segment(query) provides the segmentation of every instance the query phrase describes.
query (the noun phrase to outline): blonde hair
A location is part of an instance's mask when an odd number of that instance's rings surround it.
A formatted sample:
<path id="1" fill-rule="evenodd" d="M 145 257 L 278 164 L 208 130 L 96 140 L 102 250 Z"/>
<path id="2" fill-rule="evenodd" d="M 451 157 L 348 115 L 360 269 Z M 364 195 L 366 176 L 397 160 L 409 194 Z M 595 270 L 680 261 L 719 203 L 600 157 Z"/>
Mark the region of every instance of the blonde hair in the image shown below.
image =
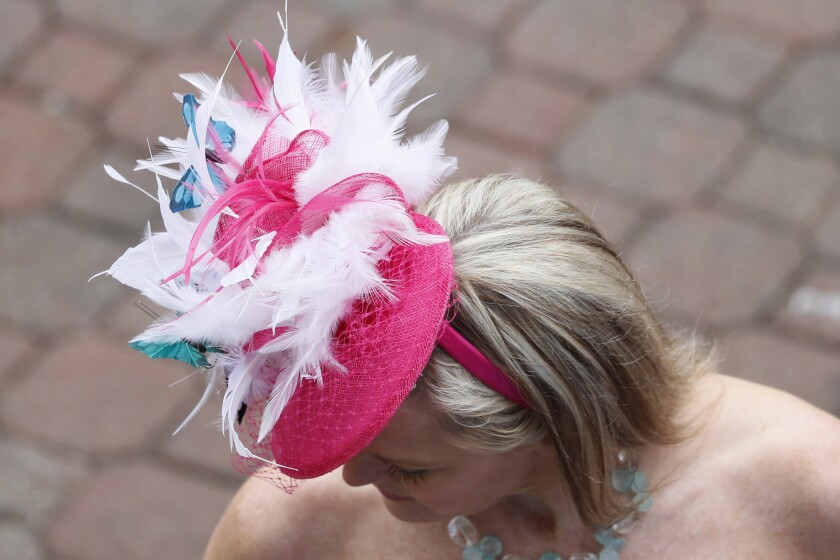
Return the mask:
<path id="1" fill-rule="evenodd" d="M 531 411 L 515 405 L 482 384 L 439 349 L 435 350 L 419 385 L 419 393 L 444 414 L 450 440 L 466 449 L 501 453 L 548 437 L 556 451 L 561 478 L 582 522 L 591 527 L 610 523 L 628 511 L 610 486 L 610 475 L 617 466 L 617 451 L 649 444 L 674 444 L 684 439 L 688 426 L 675 420 L 693 376 L 710 368 L 710 355 L 693 338 L 674 335 L 658 323 L 631 274 L 590 220 L 549 187 L 523 178 L 497 175 L 445 186 L 418 210 L 440 223 L 451 238 L 459 293 L 458 310 L 452 325 L 511 377 L 533 407 Z"/>

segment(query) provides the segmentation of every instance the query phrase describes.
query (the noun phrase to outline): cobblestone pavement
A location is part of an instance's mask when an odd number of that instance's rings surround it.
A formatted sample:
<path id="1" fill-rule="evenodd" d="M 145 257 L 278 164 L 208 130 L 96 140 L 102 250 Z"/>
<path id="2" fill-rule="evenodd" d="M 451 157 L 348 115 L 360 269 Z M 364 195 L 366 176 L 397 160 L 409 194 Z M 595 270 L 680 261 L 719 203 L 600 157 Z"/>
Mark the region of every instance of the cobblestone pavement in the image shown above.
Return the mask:
<path id="1" fill-rule="evenodd" d="M 374 52 L 417 53 L 430 71 L 417 94 L 440 92 L 418 110 L 410 125 L 417 131 L 442 114 L 453 124 L 447 150 L 461 159 L 460 177 L 514 170 L 551 182 L 587 210 L 620 247 L 665 318 L 716 336 L 723 356 L 722 371 L 783 388 L 831 412 L 840 414 L 840 2 L 799 0 L 300 0 L 291 2 L 292 43 L 312 60 L 333 49 L 348 56 L 356 34 L 367 38 Z M 127 348 L 126 340 L 147 325 L 130 292 L 105 277 L 86 283 L 134 242 L 156 208 L 146 198 L 104 176 L 103 161 L 129 175 L 133 159 L 146 154 L 146 137 L 182 134 L 178 107 L 169 92 L 186 90 L 177 73 L 200 70 L 219 75 L 230 53 L 224 33 L 247 40 L 254 35 L 273 48 L 280 41 L 275 2 L 242 0 L 0 0 L 0 183 L 0 383 L 0 556 L 17 559 L 110 560 L 198 558 L 218 516 L 242 479 L 228 468 L 225 440 L 210 427 L 213 417 L 207 413 L 174 439 L 169 436 L 198 394 L 197 378 L 169 387 L 190 372 L 174 363 L 152 362 Z M 133 174 L 131 179 L 148 188 L 152 178 Z"/>

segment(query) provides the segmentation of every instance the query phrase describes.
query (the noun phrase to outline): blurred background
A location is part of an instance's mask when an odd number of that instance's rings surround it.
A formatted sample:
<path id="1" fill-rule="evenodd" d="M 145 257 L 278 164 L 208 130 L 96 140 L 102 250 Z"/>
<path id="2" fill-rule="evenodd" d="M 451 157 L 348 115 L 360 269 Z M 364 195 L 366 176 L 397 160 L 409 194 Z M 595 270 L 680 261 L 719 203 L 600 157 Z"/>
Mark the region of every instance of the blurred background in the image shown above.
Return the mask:
<path id="1" fill-rule="evenodd" d="M 840 408 L 840 1 L 816 0 L 299 0 L 290 2 L 291 45 L 311 61 L 332 50 L 349 56 L 357 34 L 367 39 L 374 53 L 417 54 L 430 71 L 413 98 L 438 91 L 412 118 L 411 129 L 418 132 L 443 115 L 452 123 L 446 151 L 460 159 L 459 178 L 513 170 L 551 183 L 587 211 L 621 249 L 663 317 L 717 338 L 723 359 L 721 371 L 783 388 L 836 415 Z M 151 189 L 154 177 L 131 173 L 134 159 L 145 157 L 159 135 L 184 136 L 184 126 L 172 91 L 188 92 L 177 73 L 196 70 L 220 75 L 231 53 L 224 33 L 239 41 L 251 64 L 258 64 L 253 36 L 274 52 L 280 39 L 276 2 L 241 0 L 0 0 L 0 402 L 0 558 L 82 560 L 199 558 L 212 528 L 241 479 L 227 464 L 226 440 L 210 426 L 215 415 L 209 410 L 174 439 L 170 435 L 197 398 L 202 382 L 186 367 L 146 358 L 125 344 L 150 321 L 134 304 L 135 296 L 107 277 L 87 282 L 137 241 L 147 220 L 155 224 L 155 203 L 104 175 L 105 161 L 138 184 Z M 245 76 L 235 64 L 228 81 L 243 86 Z"/>

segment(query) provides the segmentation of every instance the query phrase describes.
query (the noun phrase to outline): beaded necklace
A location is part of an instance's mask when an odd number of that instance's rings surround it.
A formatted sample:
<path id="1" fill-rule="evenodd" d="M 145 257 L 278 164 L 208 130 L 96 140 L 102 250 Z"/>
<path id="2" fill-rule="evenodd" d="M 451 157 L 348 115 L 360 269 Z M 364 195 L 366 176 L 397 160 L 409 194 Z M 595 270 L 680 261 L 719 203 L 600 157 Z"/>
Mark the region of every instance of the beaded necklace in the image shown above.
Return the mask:
<path id="1" fill-rule="evenodd" d="M 629 533 L 640 515 L 649 511 L 653 501 L 649 491 L 647 477 L 637 469 L 629 452 L 621 450 L 618 455 L 619 468 L 615 470 L 611 478 L 611 485 L 615 491 L 631 496 L 631 503 L 636 507 L 630 514 L 608 527 L 598 528 L 594 534 L 596 541 L 604 546 L 599 553 L 581 552 L 573 554 L 568 560 L 620 560 L 620 552 L 625 546 L 625 535 Z M 503 545 L 500 539 L 492 535 L 486 535 L 479 540 L 477 529 L 467 517 L 460 515 L 451 519 L 448 525 L 450 539 L 463 549 L 462 558 L 466 560 L 496 560 L 502 552 Z M 540 556 L 538 560 L 563 560 L 561 555 L 553 551 L 547 551 Z M 528 560 L 530 559 L 514 554 L 506 554 L 499 560 Z"/>

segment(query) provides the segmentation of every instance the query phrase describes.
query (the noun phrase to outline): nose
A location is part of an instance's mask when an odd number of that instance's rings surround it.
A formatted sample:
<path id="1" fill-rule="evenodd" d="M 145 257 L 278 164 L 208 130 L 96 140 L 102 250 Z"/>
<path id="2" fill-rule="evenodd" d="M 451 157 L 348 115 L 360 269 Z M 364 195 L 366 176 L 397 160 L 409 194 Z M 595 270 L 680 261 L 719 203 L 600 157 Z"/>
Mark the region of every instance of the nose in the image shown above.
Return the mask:
<path id="1" fill-rule="evenodd" d="M 387 477 L 387 472 L 382 462 L 369 453 L 362 451 L 345 464 L 342 471 L 343 478 L 348 485 L 358 487 L 377 482 Z"/>

